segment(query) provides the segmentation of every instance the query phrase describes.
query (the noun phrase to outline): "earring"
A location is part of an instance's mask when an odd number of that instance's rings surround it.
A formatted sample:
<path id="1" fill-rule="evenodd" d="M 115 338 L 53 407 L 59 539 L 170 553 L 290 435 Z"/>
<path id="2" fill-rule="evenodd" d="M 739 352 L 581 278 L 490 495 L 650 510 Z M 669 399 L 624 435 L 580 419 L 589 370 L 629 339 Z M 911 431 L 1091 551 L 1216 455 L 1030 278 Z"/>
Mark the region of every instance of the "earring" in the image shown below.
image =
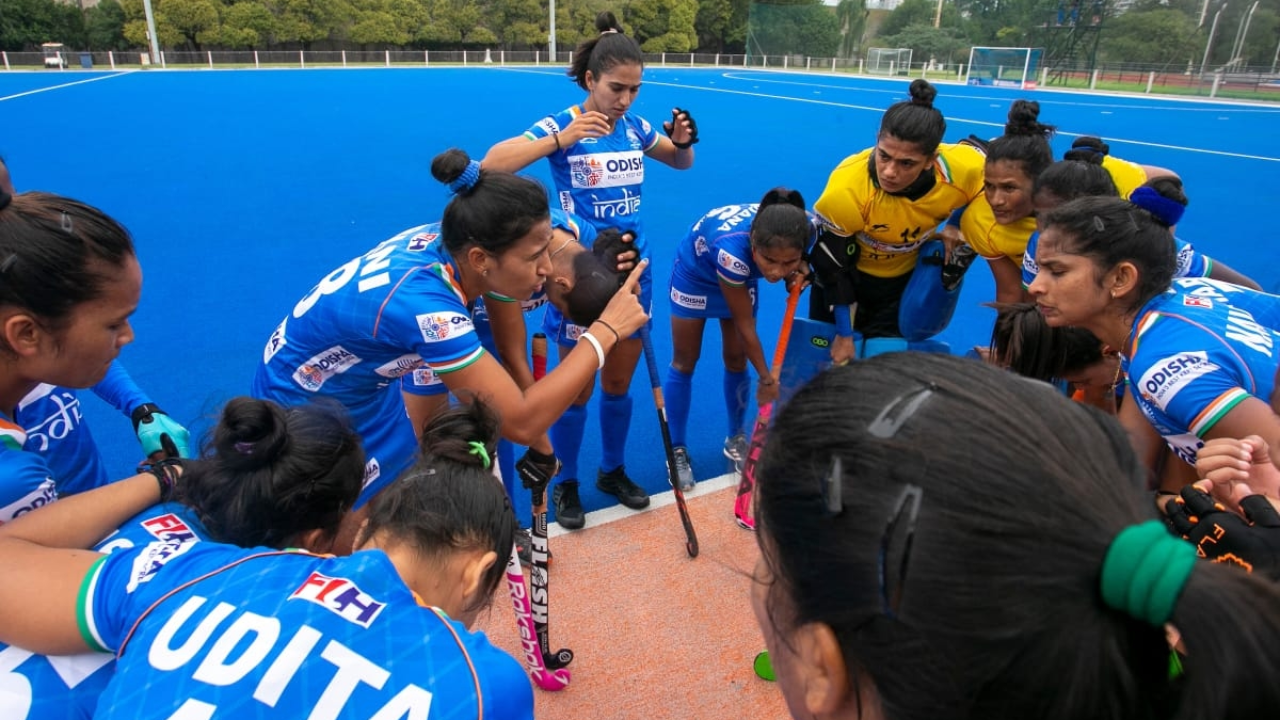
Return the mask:
<path id="1" fill-rule="evenodd" d="M 490 270 L 486 269 L 484 271 L 483 269 L 482 275 L 486 277 L 489 275 L 489 271 Z M 1114 298 L 1114 294 L 1113 292 L 1113 296 Z"/>

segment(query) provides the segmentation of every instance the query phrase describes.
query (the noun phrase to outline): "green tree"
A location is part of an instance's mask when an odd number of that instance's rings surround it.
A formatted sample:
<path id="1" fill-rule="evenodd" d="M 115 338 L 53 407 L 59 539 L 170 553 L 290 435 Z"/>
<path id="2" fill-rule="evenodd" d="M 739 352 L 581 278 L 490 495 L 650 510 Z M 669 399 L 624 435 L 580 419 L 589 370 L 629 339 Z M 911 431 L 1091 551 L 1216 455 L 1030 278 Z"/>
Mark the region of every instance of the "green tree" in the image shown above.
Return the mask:
<path id="1" fill-rule="evenodd" d="M 745 46 L 746 32 L 749 16 L 750 0 L 700 0 L 695 25 L 695 29 L 699 38 L 698 49 L 706 53 L 742 52 Z"/>
<path id="2" fill-rule="evenodd" d="M 935 28 L 930 24 L 911 24 L 893 36 L 884 37 L 880 39 L 886 47 L 908 48 L 912 49 L 912 64 L 927 62 L 931 59 L 949 63 L 965 56 L 970 46 L 968 39 L 963 37 L 957 28 L 949 27 Z"/>
<path id="3" fill-rule="evenodd" d="M 225 8 L 222 15 L 222 43 L 232 49 L 255 48 L 271 44 L 276 34 L 276 18 L 265 6 L 257 2 L 242 1 Z"/>
<path id="4" fill-rule="evenodd" d="M 860 50 L 869 15 L 865 0 L 840 0 L 836 7 L 836 18 L 841 34 L 840 57 L 854 57 Z"/>
<path id="5" fill-rule="evenodd" d="M 789 4 L 777 3 L 757 3 L 752 6 L 749 25 L 748 52 L 767 55 L 800 54 L 818 57 L 834 57 L 838 52 L 841 40 L 840 29 L 834 9 L 813 1 Z"/>
<path id="6" fill-rule="evenodd" d="M 491 0 L 487 14 L 488 25 L 497 29 L 498 39 L 504 49 L 524 49 L 543 45 L 548 38 L 545 7 L 539 0 Z"/>
<path id="7" fill-rule="evenodd" d="M 164 22 L 172 26 L 182 37 L 184 41 L 196 50 L 200 50 L 205 43 L 218 43 L 220 32 L 220 20 L 217 7 L 212 0 L 162 0 L 155 8 L 157 23 L 163 18 Z"/>
<path id="8" fill-rule="evenodd" d="M 1108 25 L 1099 42 L 1099 55 L 1108 62 L 1148 63 L 1152 64 L 1183 63 L 1195 54 L 1199 42 L 1195 39 L 1196 31 L 1195 21 L 1183 12 L 1169 9 L 1157 9 L 1145 11 L 1137 10 L 1124 13 L 1107 21 Z"/>
<path id="9" fill-rule="evenodd" d="M 103 0 L 85 11 L 85 23 L 87 44 L 90 50 L 124 50 L 130 47 L 123 33 L 125 18 L 124 11 L 118 0 Z"/>
<path id="10" fill-rule="evenodd" d="M 84 18 L 77 6 L 48 0 L 4 0 L 0 6 L 0 49 L 16 51 L 37 49 L 40 44 L 47 42 L 61 42 L 72 48 L 85 46 L 86 38 Z"/>
<path id="11" fill-rule="evenodd" d="M 370 45 L 375 45 L 381 47 L 389 45 L 402 46 L 408 43 L 410 36 L 398 28 L 395 17 L 389 12 L 378 10 L 373 11 L 357 11 L 356 22 L 348 29 L 347 36 L 350 41 L 358 44 L 366 49 Z"/>

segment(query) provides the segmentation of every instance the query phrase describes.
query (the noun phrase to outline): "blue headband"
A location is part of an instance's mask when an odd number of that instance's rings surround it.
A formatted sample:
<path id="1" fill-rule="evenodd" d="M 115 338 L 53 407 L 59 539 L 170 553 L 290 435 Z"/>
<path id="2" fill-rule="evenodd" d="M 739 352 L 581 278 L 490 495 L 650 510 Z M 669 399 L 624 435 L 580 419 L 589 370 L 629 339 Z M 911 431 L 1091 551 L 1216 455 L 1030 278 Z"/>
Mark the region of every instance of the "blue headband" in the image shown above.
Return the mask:
<path id="1" fill-rule="evenodd" d="M 472 160 L 467 165 L 459 177 L 448 184 L 450 191 L 455 194 L 460 194 L 471 189 L 479 179 L 481 166 L 479 161 Z"/>
<path id="2" fill-rule="evenodd" d="M 1130 202 L 1147 211 L 1159 222 L 1168 227 L 1176 225 L 1184 214 L 1186 208 L 1183 204 L 1162 195 L 1156 190 L 1150 187 L 1143 186 L 1134 190 L 1130 196 Z"/>

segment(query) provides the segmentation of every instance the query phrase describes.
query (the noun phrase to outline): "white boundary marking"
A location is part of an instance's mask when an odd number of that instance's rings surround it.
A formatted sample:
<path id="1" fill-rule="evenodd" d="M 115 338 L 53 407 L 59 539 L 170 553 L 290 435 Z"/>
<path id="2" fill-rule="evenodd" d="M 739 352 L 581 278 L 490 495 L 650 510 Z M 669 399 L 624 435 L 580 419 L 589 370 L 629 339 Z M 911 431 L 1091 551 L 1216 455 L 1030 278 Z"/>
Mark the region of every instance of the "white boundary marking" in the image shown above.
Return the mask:
<path id="1" fill-rule="evenodd" d="M 118 72 L 52 86 L 40 88 L 7 96 L 0 97 L 0 102 L 6 101 L 49 91 L 61 89 L 87 83 L 114 78 L 137 72 L 139 70 L 127 70 Z"/>
<path id="2" fill-rule="evenodd" d="M 632 510 L 620 504 L 587 513 L 584 530 L 622 520 L 675 504 L 674 490 L 669 490 L 650 497 L 650 506 L 641 510 Z M 692 499 L 717 492 L 726 488 L 736 487 L 739 482 L 739 477 L 735 472 L 697 482 L 693 490 L 685 493 L 686 500 Z M 557 523 L 548 523 L 548 537 L 556 537 L 581 531 L 575 530 L 566 530 Z M 730 514 L 733 510 L 727 503 L 723 511 Z"/>
<path id="3" fill-rule="evenodd" d="M 649 80 L 644 84 L 666 87 L 670 87 L 769 99 L 781 100 L 882 113 L 885 108 L 809 98 L 801 98 L 757 92 Z M 1109 144 L 1118 143 L 1187 152 L 1280 163 L 1280 157 L 1273 157 L 1191 147 L 1112 137 L 1108 135 L 1106 139 Z M 1005 123 L 946 116 L 948 121 L 990 127 L 1003 128 Z M 1057 134 L 1070 137 L 1096 134 L 1091 132 L 1081 133 L 1072 132 L 1059 129 Z M 551 75 L 549 73 L 511 68 L 505 68 L 511 71 Z M 730 73 L 721 73 L 727 77 Z"/>

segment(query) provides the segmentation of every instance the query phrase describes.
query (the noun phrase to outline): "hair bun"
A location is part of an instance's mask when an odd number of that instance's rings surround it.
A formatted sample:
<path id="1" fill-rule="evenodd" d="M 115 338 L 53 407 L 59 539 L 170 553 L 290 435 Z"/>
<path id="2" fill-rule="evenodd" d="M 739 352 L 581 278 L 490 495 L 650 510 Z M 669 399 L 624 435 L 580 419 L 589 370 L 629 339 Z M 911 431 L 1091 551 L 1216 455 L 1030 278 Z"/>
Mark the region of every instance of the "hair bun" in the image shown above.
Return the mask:
<path id="1" fill-rule="evenodd" d="M 480 164 L 469 157 L 465 151 L 457 148 L 452 148 L 436 156 L 432 161 L 431 172 L 434 178 L 449 187 L 451 191 L 457 194 L 462 194 L 473 188 L 479 179 L 480 173 Z"/>
<path id="2" fill-rule="evenodd" d="M 924 79 L 916 79 L 910 84 L 909 89 L 910 101 L 914 104 L 932 108 L 933 102 L 937 95 L 937 88 Z"/>
<path id="3" fill-rule="evenodd" d="M 1154 220 L 1167 228 L 1174 226 L 1179 222 L 1185 211 L 1185 205 L 1166 197 L 1152 187 L 1142 186 L 1132 192 L 1129 199 L 1132 204 L 1150 213 Z"/>
<path id="4" fill-rule="evenodd" d="M 601 35 L 613 33 L 625 34 L 622 27 L 612 12 L 607 10 L 599 13 L 596 18 L 595 23 L 595 28 Z"/>
<path id="5" fill-rule="evenodd" d="M 272 402 L 246 397 L 237 397 L 228 402 L 223 411 L 222 418 L 215 431 L 214 447 L 221 459 L 230 467 L 248 470 L 269 465 L 288 450 L 287 414 L 285 410 Z"/>

